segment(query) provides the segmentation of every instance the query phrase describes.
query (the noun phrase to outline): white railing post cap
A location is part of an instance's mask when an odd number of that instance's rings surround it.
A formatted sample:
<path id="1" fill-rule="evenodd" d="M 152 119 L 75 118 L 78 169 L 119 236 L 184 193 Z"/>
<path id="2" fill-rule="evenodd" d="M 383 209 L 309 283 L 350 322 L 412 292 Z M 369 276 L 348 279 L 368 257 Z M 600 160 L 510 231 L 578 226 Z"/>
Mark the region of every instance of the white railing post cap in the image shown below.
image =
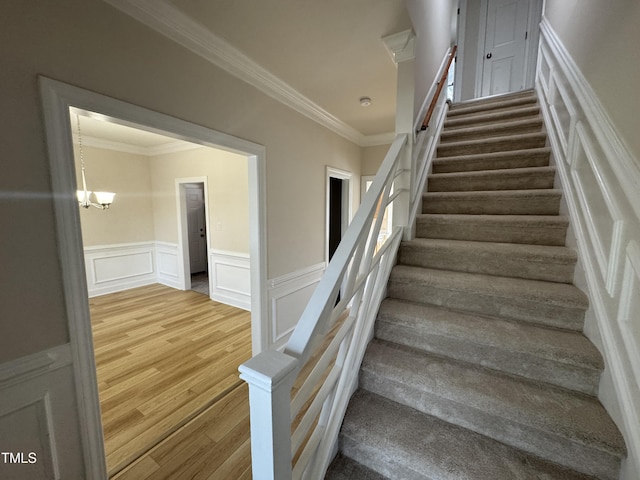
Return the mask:
<path id="1" fill-rule="evenodd" d="M 239 366 L 240 378 L 247 382 L 252 386 L 255 386 L 267 392 L 271 392 L 277 389 L 280 383 L 287 379 L 289 375 L 295 371 L 299 363 L 297 359 L 280 351 L 267 350 L 257 355 Z"/>

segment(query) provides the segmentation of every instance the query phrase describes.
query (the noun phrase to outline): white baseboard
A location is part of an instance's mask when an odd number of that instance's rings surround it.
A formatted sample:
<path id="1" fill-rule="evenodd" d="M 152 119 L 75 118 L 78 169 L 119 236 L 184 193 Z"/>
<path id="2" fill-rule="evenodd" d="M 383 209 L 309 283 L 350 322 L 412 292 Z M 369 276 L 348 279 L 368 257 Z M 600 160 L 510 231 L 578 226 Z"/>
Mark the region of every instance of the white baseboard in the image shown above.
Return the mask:
<path id="1" fill-rule="evenodd" d="M 251 290 L 250 259 L 249 255 L 235 252 L 219 251 L 214 250 L 210 252 L 210 264 L 209 277 L 210 295 L 211 299 L 219 302 L 249 311 L 251 310 Z"/>
<path id="2" fill-rule="evenodd" d="M 325 270 L 327 264 L 323 262 L 279 277 L 269 280 L 268 296 L 270 308 L 269 336 L 272 348 L 282 349 L 295 328 L 305 307 L 309 301 Z"/>
<path id="3" fill-rule="evenodd" d="M 536 83 L 553 153 L 570 215 L 595 319 L 595 325 L 587 325 L 585 332 L 601 348 L 606 365 L 605 375 L 609 376 L 614 388 L 601 387 L 599 397 L 622 431 L 629 451 L 629 457 L 623 466 L 625 478 L 640 478 L 640 315 L 640 249 L 636 240 L 640 235 L 640 159 L 634 158 L 630 150 L 619 136 L 599 100 L 547 20 L 543 18 L 539 65 Z"/>

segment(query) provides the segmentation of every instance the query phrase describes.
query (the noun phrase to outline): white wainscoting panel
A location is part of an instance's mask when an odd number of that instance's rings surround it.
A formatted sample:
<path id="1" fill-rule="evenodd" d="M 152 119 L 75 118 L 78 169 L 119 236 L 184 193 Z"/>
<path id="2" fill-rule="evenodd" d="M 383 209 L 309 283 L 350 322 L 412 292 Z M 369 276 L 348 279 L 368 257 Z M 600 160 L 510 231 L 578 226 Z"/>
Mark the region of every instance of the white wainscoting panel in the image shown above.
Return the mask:
<path id="1" fill-rule="evenodd" d="M 155 255 L 155 246 L 153 241 L 123 244 L 85 247 L 85 262 L 89 297 L 93 297 L 150 284 L 156 282 Z"/>
<path id="2" fill-rule="evenodd" d="M 272 348 L 282 349 L 298 322 L 300 317 L 311 297 L 321 278 L 326 266 L 325 262 L 270 280 L 268 294 L 270 305 L 270 339 Z"/>
<path id="3" fill-rule="evenodd" d="M 155 244 L 156 269 L 157 275 L 157 282 L 177 289 L 185 289 L 185 281 L 179 267 L 178 245 L 172 243 L 156 241 Z"/>
<path id="4" fill-rule="evenodd" d="M 249 311 L 251 310 L 251 291 L 250 258 L 248 254 L 233 252 L 211 250 L 210 255 L 209 285 L 211 299 L 226 304 L 231 305 Z"/>
<path id="5" fill-rule="evenodd" d="M 593 332 L 593 341 L 601 347 L 606 366 L 605 374 L 613 384 L 614 388 L 601 387 L 599 397 L 624 434 L 629 456 L 623 467 L 625 478 L 640 478 L 640 248 L 637 241 L 640 236 L 640 159 L 634 157 L 619 135 L 599 100 L 547 20 L 543 19 L 541 26 L 542 33 L 536 83 L 555 162 L 571 218 L 595 320 L 584 330 L 589 335 Z"/>
<path id="6" fill-rule="evenodd" d="M 84 478 L 81 450 L 78 432 L 78 421 L 70 346 L 66 344 L 0 365 L 0 451 L 7 453 L 0 458 L 0 476 L 3 480 L 24 479 L 42 480 L 76 478 Z"/>
<path id="7" fill-rule="evenodd" d="M 159 283 L 178 289 L 184 289 L 184 279 L 179 272 L 178 263 L 178 245 L 166 242 L 152 241 L 144 242 L 85 247 L 84 252 L 89 298 L 125 290 L 155 283 Z"/>

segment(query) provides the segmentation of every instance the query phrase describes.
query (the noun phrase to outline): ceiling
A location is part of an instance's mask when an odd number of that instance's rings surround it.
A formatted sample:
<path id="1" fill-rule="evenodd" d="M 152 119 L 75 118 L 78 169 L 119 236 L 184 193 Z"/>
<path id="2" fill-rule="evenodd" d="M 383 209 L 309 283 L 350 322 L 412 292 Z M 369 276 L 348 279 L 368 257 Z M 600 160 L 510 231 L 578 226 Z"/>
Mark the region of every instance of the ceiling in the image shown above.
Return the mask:
<path id="1" fill-rule="evenodd" d="M 337 119 L 335 131 L 346 131 L 345 137 L 367 145 L 366 138 L 393 133 L 396 96 L 396 68 L 381 38 L 412 28 L 403 0 L 124 0 L 104 0 L 186 46 L 197 36 L 227 50 L 228 58 L 242 54 L 257 69 L 264 69 L 275 78 L 270 80 L 301 97 L 296 101 L 311 111 L 320 111 L 322 116 Z M 364 96 L 372 98 L 371 106 L 363 108 L 358 100 Z M 189 33 L 181 38 L 180 31 Z M 198 52 L 207 59 L 207 53 Z"/>

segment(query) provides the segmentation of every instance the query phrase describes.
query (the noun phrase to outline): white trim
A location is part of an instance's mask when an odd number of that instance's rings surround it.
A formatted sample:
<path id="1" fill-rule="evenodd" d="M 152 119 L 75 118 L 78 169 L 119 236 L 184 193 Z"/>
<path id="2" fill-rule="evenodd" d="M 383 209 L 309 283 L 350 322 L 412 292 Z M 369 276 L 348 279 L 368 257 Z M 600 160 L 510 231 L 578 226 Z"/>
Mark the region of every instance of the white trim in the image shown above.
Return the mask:
<path id="1" fill-rule="evenodd" d="M 537 87 L 548 136 L 568 207 L 594 315 L 584 331 L 601 349 L 605 362 L 605 375 L 610 378 L 614 388 L 608 388 L 608 381 L 601 385 L 599 398 L 623 432 L 629 454 L 625 466 L 629 478 L 637 478 L 640 474 L 640 368 L 640 341 L 637 331 L 631 329 L 630 321 L 637 321 L 637 295 L 633 289 L 640 289 L 640 250 L 635 239 L 640 238 L 640 174 L 639 164 L 619 136 L 596 95 L 547 20 L 543 18 L 541 25 L 540 64 L 546 62 L 548 72 L 538 68 Z M 560 132 L 561 125 L 555 112 L 558 106 L 565 109 L 569 118 L 567 132 Z M 567 106 L 558 105 L 569 100 L 571 104 Z"/>
<path id="2" fill-rule="evenodd" d="M 12 360 L 8 362 L 0 364 L 0 391 L 9 387 L 71 364 L 72 362 L 70 344 L 63 344 L 31 355 Z"/>
<path id="3" fill-rule="evenodd" d="M 167 37 L 220 68 L 255 87 L 262 92 L 343 137 L 361 146 L 367 145 L 368 137 L 359 132 L 324 109 L 258 64 L 242 52 L 192 19 L 166 0 L 103 0 L 152 29 Z"/>
<path id="4" fill-rule="evenodd" d="M 101 113 L 107 119 L 139 128 L 142 124 L 156 132 L 169 133 L 172 137 L 248 155 L 249 173 L 250 251 L 251 259 L 252 339 L 253 353 L 256 354 L 269 347 L 268 327 L 263 329 L 263 323 L 268 321 L 268 303 L 266 291 L 266 209 L 265 148 L 260 145 L 121 101 L 44 77 L 39 77 L 52 186 L 58 249 L 73 360 L 74 379 L 76 384 L 76 396 L 86 478 L 106 480 L 106 469 L 92 337 L 78 207 L 75 196 L 76 184 L 69 107 Z"/>

